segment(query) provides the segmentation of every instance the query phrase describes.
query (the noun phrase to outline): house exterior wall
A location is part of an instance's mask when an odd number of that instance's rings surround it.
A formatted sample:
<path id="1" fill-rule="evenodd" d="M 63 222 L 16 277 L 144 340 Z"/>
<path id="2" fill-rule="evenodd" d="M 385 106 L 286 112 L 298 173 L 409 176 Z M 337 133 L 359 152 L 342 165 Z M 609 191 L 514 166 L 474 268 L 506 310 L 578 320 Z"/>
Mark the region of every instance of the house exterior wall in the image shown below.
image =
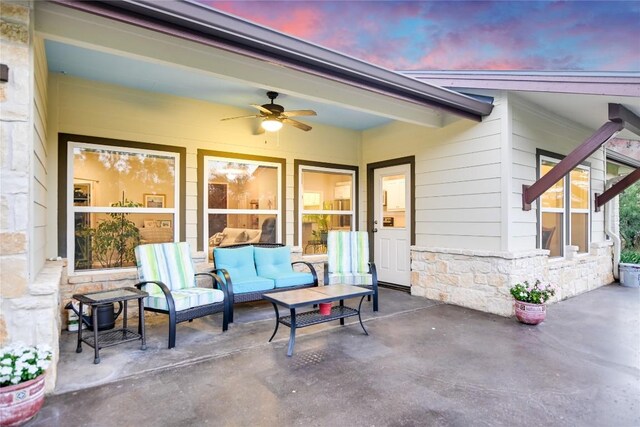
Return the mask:
<path id="1" fill-rule="evenodd" d="M 465 120 L 461 120 L 440 128 L 427 128 L 398 122 L 363 132 L 362 153 L 362 170 L 366 169 L 366 164 L 415 154 L 415 184 L 416 246 L 466 249 L 501 250 L 501 193 L 502 175 L 501 158 L 502 130 L 505 105 L 502 98 L 496 97 L 494 111 L 480 123 Z M 361 187 L 361 210 L 366 212 L 366 182 Z M 366 228 L 366 215 L 361 215 L 361 230 Z"/>
<path id="2" fill-rule="evenodd" d="M 61 263 L 46 262 L 43 254 L 46 201 L 46 151 L 42 143 L 46 121 L 46 61 L 41 40 L 34 39 L 31 19 L 32 13 L 30 2 L 11 2 L 3 1 L 0 5 L 1 19 L 0 34 L 2 62 L 9 67 L 9 82 L 0 84 L 0 132 L 1 146 L 0 169 L 0 277 L 0 346 L 18 341 L 28 345 L 46 344 L 55 350 L 58 346 L 60 330 L 58 310 L 58 296 L 61 273 Z M 53 366 L 47 370 L 46 391 L 51 392 L 55 384 L 58 351 L 54 351 Z"/>
<path id="3" fill-rule="evenodd" d="M 221 122 L 220 118 L 244 115 L 248 111 L 184 98 L 147 92 L 56 74 L 49 76 L 49 93 L 48 150 L 52 155 L 49 159 L 48 187 L 57 188 L 58 157 L 57 159 L 58 133 L 65 133 L 186 147 L 186 209 L 180 213 L 186 215 L 186 240 L 195 252 L 199 222 L 197 215 L 197 184 L 200 179 L 197 169 L 197 150 L 202 149 L 282 158 L 286 159 L 286 189 L 283 202 L 286 222 L 285 243 L 293 246 L 294 218 L 294 159 L 304 159 L 332 163 L 357 165 L 359 157 L 360 132 L 316 124 L 311 132 L 303 132 L 297 129 L 286 127 L 277 134 L 266 133 L 254 136 L 255 120 L 239 120 L 232 122 Z M 135 270 L 70 274 L 65 268 L 60 286 L 61 312 L 73 294 L 134 285 L 136 278 Z M 57 256 L 57 227 L 49 227 L 47 237 L 47 254 L 51 257 Z M 194 253 L 194 260 L 201 270 L 206 267 L 204 252 Z M 46 221 L 51 224 L 57 224 L 57 210 L 50 210 Z M 321 278 L 323 257 L 314 257 L 314 262 Z M 296 248 L 294 257 L 300 256 Z M 63 317 L 63 328 L 67 318 Z"/>
<path id="4" fill-rule="evenodd" d="M 576 255 L 574 251 L 568 249 L 565 258 L 549 258 L 547 250 L 537 250 L 537 221 L 536 204 L 528 213 L 522 210 L 521 197 L 522 185 L 535 183 L 537 162 L 536 149 L 542 149 L 566 156 L 593 132 L 579 126 L 569 120 L 552 115 L 508 93 L 497 105 L 490 119 L 503 122 L 499 128 L 502 134 L 493 137 L 502 144 L 496 145 L 501 168 L 501 185 L 497 199 L 497 208 L 491 214 L 498 225 L 500 245 L 486 241 L 475 247 L 457 246 L 454 238 L 441 245 L 441 239 L 422 239 L 412 248 L 411 275 L 412 294 L 506 316 L 513 315 L 513 306 L 509 291 L 513 284 L 527 280 L 532 283 L 538 280 L 555 284 L 560 288 L 554 300 L 567 298 L 612 282 L 612 244 L 604 239 L 604 213 L 591 213 L 591 244 L 588 253 Z M 604 150 L 599 150 L 587 159 L 591 167 L 591 195 L 604 189 Z M 455 198 L 457 188 L 446 183 L 434 184 L 440 187 L 434 191 L 446 192 Z M 481 175 L 469 184 L 470 189 L 483 190 Z M 451 209 L 446 217 L 456 221 L 460 217 Z M 417 210 L 429 209 L 424 205 L 416 205 L 416 215 L 426 217 Z M 471 210 L 471 218 L 480 218 L 481 211 Z M 434 176 L 424 169 L 419 172 L 425 176 Z M 474 227 L 488 226 L 476 220 Z"/>

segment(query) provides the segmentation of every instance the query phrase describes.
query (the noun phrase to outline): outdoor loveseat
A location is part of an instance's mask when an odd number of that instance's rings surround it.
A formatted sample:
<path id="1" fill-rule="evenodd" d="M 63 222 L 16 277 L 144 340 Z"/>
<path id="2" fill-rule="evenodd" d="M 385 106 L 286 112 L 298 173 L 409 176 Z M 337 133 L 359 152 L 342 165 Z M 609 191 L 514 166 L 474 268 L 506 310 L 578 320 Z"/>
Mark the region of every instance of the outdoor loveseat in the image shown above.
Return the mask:
<path id="1" fill-rule="evenodd" d="M 237 303 L 260 300 L 265 293 L 277 292 L 300 288 L 313 287 L 318 285 L 318 281 L 316 271 L 310 263 L 302 261 L 291 262 L 291 255 L 290 248 L 282 244 L 268 243 L 257 243 L 253 244 L 245 244 L 214 248 L 213 257 L 215 268 L 214 272 L 219 276 L 226 285 L 230 303 L 229 322 L 233 322 L 233 304 Z M 309 272 L 294 271 L 293 266 L 297 264 L 308 267 Z"/>

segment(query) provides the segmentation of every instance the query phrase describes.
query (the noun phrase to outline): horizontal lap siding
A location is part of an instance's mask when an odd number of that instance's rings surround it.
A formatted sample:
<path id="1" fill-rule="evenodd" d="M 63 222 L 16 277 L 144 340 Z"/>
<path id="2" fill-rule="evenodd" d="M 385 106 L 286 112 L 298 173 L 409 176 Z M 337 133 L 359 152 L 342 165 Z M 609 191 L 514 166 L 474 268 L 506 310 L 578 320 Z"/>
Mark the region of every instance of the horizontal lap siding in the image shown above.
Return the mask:
<path id="1" fill-rule="evenodd" d="M 432 129 L 407 124 L 395 123 L 363 133 L 363 154 L 364 164 L 406 156 L 415 155 L 416 165 L 415 187 L 416 245 L 421 246 L 496 250 L 500 249 L 501 225 L 501 123 L 502 105 L 497 97 L 494 113 L 479 123 L 461 120 L 439 129 Z"/>
<path id="2" fill-rule="evenodd" d="M 515 251 L 535 248 L 537 243 L 537 202 L 533 203 L 531 211 L 526 212 L 522 210 L 522 184 L 531 185 L 537 180 L 537 167 L 536 150 L 540 149 L 563 155 L 567 155 L 595 131 L 583 127 L 567 119 L 553 116 L 542 111 L 537 107 L 511 94 L 513 143 L 512 152 L 512 194 L 510 198 L 511 206 L 511 235 L 510 250 Z M 591 163 L 591 194 L 602 191 L 604 174 L 602 149 L 598 149 L 587 161 Z M 592 214 L 592 241 L 603 241 L 604 218 L 603 213 Z M 602 111 L 603 123 L 606 121 L 607 111 Z"/>
<path id="3" fill-rule="evenodd" d="M 56 90 L 52 110 L 56 117 L 56 122 L 52 127 L 58 132 L 182 147 L 186 147 L 186 209 L 180 212 L 185 216 L 186 228 L 186 239 L 195 251 L 198 231 L 202 228 L 202 221 L 197 214 L 198 205 L 197 190 L 201 178 L 197 169 L 197 155 L 198 149 L 281 158 L 286 160 L 285 193 L 282 200 L 285 219 L 285 242 L 293 245 L 294 211 L 294 159 L 300 159 L 339 164 L 358 165 L 359 156 L 360 132 L 314 123 L 312 132 L 303 132 L 287 125 L 278 133 L 255 134 L 258 120 L 220 121 L 221 118 L 245 115 L 249 113 L 250 107 L 243 109 L 191 99 L 143 91 L 66 76 L 52 75 L 51 81 Z M 49 139 L 50 147 L 57 147 L 57 135 Z M 51 181 L 55 183 L 56 176 Z"/>
<path id="4" fill-rule="evenodd" d="M 47 65 L 43 40 L 38 37 L 34 42 L 34 67 L 33 136 L 32 185 L 32 205 L 31 210 L 32 222 L 31 239 L 29 247 L 30 255 L 30 277 L 35 277 L 45 264 L 47 241 L 46 237 L 47 211 L 47 132 Z"/>

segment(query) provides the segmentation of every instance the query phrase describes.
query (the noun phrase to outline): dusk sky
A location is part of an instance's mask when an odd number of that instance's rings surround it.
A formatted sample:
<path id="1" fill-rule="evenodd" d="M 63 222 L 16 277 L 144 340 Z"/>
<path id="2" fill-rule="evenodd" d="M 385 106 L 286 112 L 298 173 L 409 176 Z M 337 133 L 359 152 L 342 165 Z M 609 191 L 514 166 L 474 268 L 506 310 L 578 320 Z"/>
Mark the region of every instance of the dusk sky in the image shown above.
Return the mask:
<path id="1" fill-rule="evenodd" d="M 492 2 L 464 1 L 222 1 L 198 0 L 215 8 L 314 43 L 384 67 L 397 70 L 524 70 L 581 71 L 640 71 L 640 1 L 586 1 L 554 2 L 498 1 Z"/>

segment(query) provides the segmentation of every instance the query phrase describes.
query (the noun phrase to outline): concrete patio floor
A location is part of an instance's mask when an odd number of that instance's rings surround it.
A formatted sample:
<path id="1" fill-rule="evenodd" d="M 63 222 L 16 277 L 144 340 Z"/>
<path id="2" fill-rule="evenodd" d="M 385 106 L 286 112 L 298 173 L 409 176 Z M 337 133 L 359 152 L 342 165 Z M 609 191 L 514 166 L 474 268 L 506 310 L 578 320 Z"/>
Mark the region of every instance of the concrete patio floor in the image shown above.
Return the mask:
<path id="1" fill-rule="evenodd" d="M 274 327 L 272 306 L 261 303 L 239 306 L 238 317 L 228 332 L 221 334 L 220 318 L 202 319 L 178 326 L 176 349 L 166 350 L 166 323 L 155 321 L 147 328 L 149 349 L 142 352 L 136 342 L 101 350 L 101 364 L 94 366 L 92 348 L 76 355 L 73 335 L 64 336 L 56 394 L 47 397 L 43 409 L 27 426 L 85 426 L 270 425 L 448 425 L 469 425 L 640 426 L 640 289 L 610 285 L 548 307 L 547 321 L 537 326 L 522 325 L 511 319 L 430 301 L 387 289 L 381 290 L 381 311 L 374 315 L 366 302 L 365 324 L 370 335 L 366 337 L 355 319 L 347 319 L 348 326 L 340 327 L 338 322 L 300 329 L 293 358 L 285 357 L 289 328 L 281 327 L 274 342 L 266 343 Z"/>

